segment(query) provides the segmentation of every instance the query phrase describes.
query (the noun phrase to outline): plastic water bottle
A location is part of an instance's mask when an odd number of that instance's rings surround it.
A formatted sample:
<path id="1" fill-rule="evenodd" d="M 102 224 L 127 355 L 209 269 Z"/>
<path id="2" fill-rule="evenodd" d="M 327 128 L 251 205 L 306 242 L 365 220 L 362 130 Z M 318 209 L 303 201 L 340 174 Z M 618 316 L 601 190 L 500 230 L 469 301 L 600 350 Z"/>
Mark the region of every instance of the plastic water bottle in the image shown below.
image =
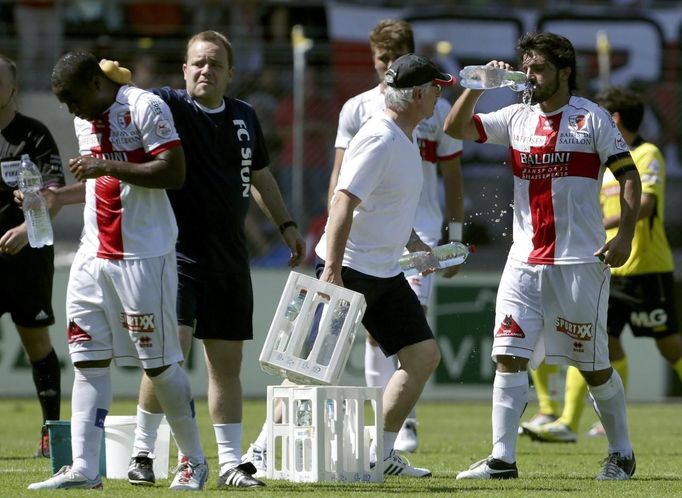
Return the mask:
<path id="1" fill-rule="evenodd" d="M 21 167 L 19 173 L 19 188 L 23 194 L 22 207 L 27 228 L 30 247 L 37 248 L 53 244 L 53 231 L 49 211 L 45 200 L 40 192 L 42 185 L 42 177 L 39 169 L 31 160 L 28 154 L 24 154 L 21 158 Z"/>
<path id="2" fill-rule="evenodd" d="M 325 366 L 329 365 L 332 356 L 345 321 L 350 305 L 349 301 L 343 300 L 339 300 L 333 311 L 330 326 L 327 334 L 326 334 L 318 356 L 318 363 Z"/>
<path id="3" fill-rule="evenodd" d="M 497 67 L 492 67 L 481 65 L 477 66 L 466 66 L 459 72 L 459 80 L 462 87 L 481 90 L 508 87 L 515 91 L 520 92 L 525 90 L 527 82 L 527 75 L 521 71 L 512 71 Z"/>
<path id="4" fill-rule="evenodd" d="M 296 426 L 304 427 L 308 427 L 312 425 L 312 407 L 311 400 L 307 399 L 301 399 L 298 404 L 296 414 Z"/>
<path id="5" fill-rule="evenodd" d="M 275 344 L 275 350 L 282 352 L 286 351 L 293 329 L 293 324 L 300 312 L 307 293 L 307 289 L 301 289 L 294 297 L 287 307 L 285 314 L 286 321 L 285 322 L 277 337 Z"/>
<path id="6" fill-rule="evenodd" d="M 468 246 L 460 242 L 453 241 L 435 248 L 429 253 L 425 251 L 419 251 L 407 254 L 400 258 L 399 262 L 402 270 L 407 277 L 419 274 L 425 271 L 431 270 L 435 271 L 464 263 L 470 253 L 475 251 L 475 246 L 471 245 Z"/>

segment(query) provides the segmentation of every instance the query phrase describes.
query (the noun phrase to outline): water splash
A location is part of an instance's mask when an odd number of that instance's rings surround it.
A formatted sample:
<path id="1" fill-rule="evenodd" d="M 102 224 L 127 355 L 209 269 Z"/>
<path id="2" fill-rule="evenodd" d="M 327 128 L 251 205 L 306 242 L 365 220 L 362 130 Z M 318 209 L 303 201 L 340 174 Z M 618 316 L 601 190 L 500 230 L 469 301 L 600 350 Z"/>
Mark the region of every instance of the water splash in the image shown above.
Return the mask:
<path id="1" fill-rule="evenodd" d="M 531 105 L 534 87 L 530 82 L 527 82 L 523 91 L 522 97 L 522 101 L 524 105 L 529 106 Z"/>

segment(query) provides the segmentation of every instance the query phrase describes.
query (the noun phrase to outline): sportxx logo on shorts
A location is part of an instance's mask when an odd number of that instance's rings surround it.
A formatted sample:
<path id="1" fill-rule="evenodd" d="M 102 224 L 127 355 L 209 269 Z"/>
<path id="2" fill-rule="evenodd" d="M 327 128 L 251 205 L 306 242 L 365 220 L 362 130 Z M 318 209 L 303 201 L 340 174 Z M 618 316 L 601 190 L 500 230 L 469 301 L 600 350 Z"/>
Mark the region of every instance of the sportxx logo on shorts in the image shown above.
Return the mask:
<path id="1" fill-rule="evenodd" d="M 524 332 L 512 317 L 511 315 L 506 315 L 502 322 L 495 335 L 495 337 L 508 337 L 525 338 Z"/>
<path id="2" fill-rule="evenodd" d="M 92 339 L 90 335 L 78 326 L 74 320 L 69 320 L 67 328 L 68 342 L 70 344 L 85 342 L 91 341 Z"/>
<path id="3" fill-rule="evenodd" d="M 154 318 L 154 314 L 131 314 L 121 313 L 120 317 L 122 326 L 126 329 L 132 332 L 147 333 L 151 333 L 155 331 Z"/>
<path id="4" fill-rule="evenodd" d="M 588 341 L 592 339 L 592 323 L 577 323 L 571 322 L 560 317 L 556 317 L 555 321 L 556 331 L 563 333 L 574 339 L 583 340 Z"/>

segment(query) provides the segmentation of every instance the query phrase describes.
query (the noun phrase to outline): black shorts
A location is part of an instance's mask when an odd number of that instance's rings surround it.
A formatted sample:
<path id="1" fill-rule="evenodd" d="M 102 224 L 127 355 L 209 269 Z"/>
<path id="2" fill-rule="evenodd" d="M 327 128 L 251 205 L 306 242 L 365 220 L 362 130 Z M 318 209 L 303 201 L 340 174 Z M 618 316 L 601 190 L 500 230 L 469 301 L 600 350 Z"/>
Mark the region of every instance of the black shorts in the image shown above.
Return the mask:
<path id="1" fill-rule="evenodd" d="M 55 321 L 52 305 L 52 293 L 54 269 L 54 253 L 53 246 L 47 246 L 37 249 L 27 246 L 15 256 L 0 256 L 0 273 L 3 282 L 0 288 L 0 316 L 8 311 L 11 315 L 12 321 L 18 326 L 30 328 L 39 328 L 53 325 Z"/>
<path id="2" fill-rule="evenodd" d="M 674 281 L 672 273 L 655 273 L 642 275 L 625 277 L 611 276 L 607 329 L 610 336 L 617 337 L 621 335 L 624 326 L 628 324 L 631 328 L 634 336 L 660 338 L 668 336 L 678 332 L 678 326 L 675 302 Z"/>
<path id="3" fill-rule="evenodd" d="M 390 278 L 379 278 L 362 273 L 347 267 L 343 267 L 341 275 L 346 288 L 364 294 L 367 306 L 362 322 L 368 332 L 380 346 L 386 356 L 391 356 L 405 347 L 430 339 L 435 338 L 428 324 L 421 304 L 402 273 Z M 324 263 L 319 259 L 315 269 L 318 279 L 324 267 Z"/>
<path id="4" fill-rule="evenodd" d="M 198 339 L 216 339 L 241 341 L 253 339 L 253 293 L 250 273 L 226 273 L 202 271 L 195 264 L 178 260 L 178 286 L 177 311 L 179 324 L 194 327 L 194 336 Z"/>

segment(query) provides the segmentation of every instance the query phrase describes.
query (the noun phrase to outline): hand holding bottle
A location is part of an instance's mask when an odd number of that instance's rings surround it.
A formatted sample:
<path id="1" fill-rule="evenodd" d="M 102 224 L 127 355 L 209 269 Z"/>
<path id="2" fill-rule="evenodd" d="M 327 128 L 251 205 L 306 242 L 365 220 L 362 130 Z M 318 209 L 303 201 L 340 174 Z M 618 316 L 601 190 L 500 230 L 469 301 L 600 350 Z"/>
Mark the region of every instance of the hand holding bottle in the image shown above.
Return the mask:
<path id="1" fill-rule="evenodd" d="M 412 252 L 405 255 L 399 260 L 401 268 L 407 277 L 418 274 L 427 275 L 436 271 L 454 266 L 463 264 L 466 259 L 471 252 L 475 252 L 475 246 L 472 245 L 468 246 L 460 242 L 450 242 L 434 248 L 431 252 L 423 251 Z"/>
<path id="2" fill-rule="evenodd" d="M 492 61 L 487 65 L 478 65 L 467 66 L 462 69 L 459 74 L 459 80 L 462 87 L 481 90 L 501 88 L 506 87 L 518 92 L 526 90 L 527 78 L 526 74 L 520 71 L 512 71 L 509 64 L 499 61 Z"/>

